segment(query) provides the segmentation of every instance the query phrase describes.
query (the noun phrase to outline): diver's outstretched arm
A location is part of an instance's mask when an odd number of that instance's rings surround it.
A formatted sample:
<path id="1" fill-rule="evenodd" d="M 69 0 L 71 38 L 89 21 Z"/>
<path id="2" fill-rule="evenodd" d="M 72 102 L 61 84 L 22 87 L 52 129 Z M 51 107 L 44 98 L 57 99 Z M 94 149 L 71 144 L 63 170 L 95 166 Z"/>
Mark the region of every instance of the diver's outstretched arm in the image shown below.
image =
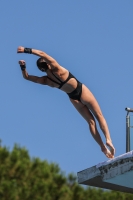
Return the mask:
<path id="1" fill-rule="evenodd" d="M 20 60 L 19 63 L 19 64 L 21 68 L 22 74 L 24 78 L 24 79 L 37 83 L 41 84 L 46 85 L 46 83 L 47 77 L 45 76 L 41 77 L 30 75 L 28 73 L 26 69 L 26 62 L 24 60 Z"/>
<path id="2" fill-rule="evenodd" d="M 60 66 L 56 60 L 44 52 L 43 51 L 29 48 L 25 48 L 21 46 L 19 46 L 17 50 L 17 53 L 27 53 L 36 55 L 40 57 L 44 58 L 44 59 L 48 65 L 49 64 L 52 68 L 52 69 L 56 69 L 60 68 Z"/>

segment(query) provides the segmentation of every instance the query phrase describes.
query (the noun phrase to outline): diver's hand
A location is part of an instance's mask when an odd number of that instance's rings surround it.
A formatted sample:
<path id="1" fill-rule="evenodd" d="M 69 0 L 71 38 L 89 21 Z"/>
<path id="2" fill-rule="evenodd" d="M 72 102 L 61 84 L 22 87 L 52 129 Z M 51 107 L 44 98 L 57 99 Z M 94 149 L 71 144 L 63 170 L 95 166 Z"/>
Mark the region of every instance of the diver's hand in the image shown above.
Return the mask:
<path id="1" fill-rule="evenodd" d="M 18 64 L 19 62 L 19 65 L 26 65 L 26 62 L 23 60 L 19 60 Z"/>
<path id="2" fill-rule="evenodd" d="M 24 53 L 24 47 L 20 46 L 17 48 L 17 53 Z"/>

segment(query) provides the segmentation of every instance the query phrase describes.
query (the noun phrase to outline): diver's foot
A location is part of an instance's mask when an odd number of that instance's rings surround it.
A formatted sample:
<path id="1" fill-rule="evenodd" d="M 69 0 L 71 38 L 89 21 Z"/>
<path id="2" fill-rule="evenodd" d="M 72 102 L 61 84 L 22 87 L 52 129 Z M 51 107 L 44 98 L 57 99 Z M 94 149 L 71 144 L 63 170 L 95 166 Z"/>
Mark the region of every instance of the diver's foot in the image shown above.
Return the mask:
<path id="1" fill-rule="evenodd" d="M 107 157 L 111 159 L 112 158 L 114 158 L 114 156 L 111 152 L 106 146 L 107 145 L 103 145 L 101 148 L 102 151 L 106 156 Z"/>
<path id="2" fill-rule="evenodd" d="M 115 152 L 115 149 L 112 143 L 112 141 L 108 140 L 106 140 L 106 144 L 110 151 L 113 156 L 114 156 Z"/>

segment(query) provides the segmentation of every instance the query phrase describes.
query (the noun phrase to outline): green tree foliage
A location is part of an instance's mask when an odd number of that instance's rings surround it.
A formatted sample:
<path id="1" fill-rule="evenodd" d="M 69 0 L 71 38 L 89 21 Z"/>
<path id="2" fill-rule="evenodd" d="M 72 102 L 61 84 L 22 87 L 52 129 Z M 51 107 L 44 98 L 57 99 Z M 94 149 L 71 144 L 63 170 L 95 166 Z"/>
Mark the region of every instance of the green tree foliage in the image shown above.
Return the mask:
<path id="1" fill-rule="evenodd" d="M 85 188 L 77 183 L 76 175 L 70 174 L 67 176 L 62 172 L 57 164 L 53 163 L 48 163 L 46 160 L 42 162 L 39 158 L 35 158 L 31 159 L 29 155 L 27 150 L 16 145 L 14 147 L 12 151 L 9 151 L 9 149 L 0 145 L 0 200 L 113 200 L 129 200 L 133 199 L 133 194 L 127 194 L 119 192 L 110 191 L 106 191 L 99 189 L 89 187 Z"/>

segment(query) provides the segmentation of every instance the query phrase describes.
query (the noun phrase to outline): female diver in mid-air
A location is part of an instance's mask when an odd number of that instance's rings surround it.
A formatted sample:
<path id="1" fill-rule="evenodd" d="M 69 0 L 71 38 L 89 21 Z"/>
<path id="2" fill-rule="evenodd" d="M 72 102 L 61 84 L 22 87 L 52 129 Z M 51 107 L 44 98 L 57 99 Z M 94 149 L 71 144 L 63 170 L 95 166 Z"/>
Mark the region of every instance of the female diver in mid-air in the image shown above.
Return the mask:
<path id="1" fill-rule="evenodd" d="M 102 152 L 109 158 L 113 158 L 115 153 L 115 149 L 112 143 L 112 142 L 106 121 L 97 102 L 95 98 L 89 89 L 83 84 L 78 81 L 68 70 L 61 66 L 59 64 L 56 60 L 44 52 L 39 50 L 29 48 L 25 48 L 21 46 L 17 48 L 17 53 L 28 53 L 36 55 L 40 57 L 37 61 L 37 65 L 39 69 L 47 74 L 47 76 L 38 77 L 36 76 L 28 75 L 27 71 L 26 70 L 26 65 L 24 60 L 20 60 L 19 63 L 22 71 L 23 77 L 27 80 L 45 85 L 49 85 L 48 86 L 57 88 L 65 92 L 68 96 L 71 102 L 77 110 L 87 122 L 89 126 L 90 130 L 91 133 L 93 137 L 99 145 L 101 149 Z M 96 124 L 95 118 L 96 118 L 102 131 L 103 132 L 106 139 L 106 146 L 103 142 L 97 129 Z"/>

